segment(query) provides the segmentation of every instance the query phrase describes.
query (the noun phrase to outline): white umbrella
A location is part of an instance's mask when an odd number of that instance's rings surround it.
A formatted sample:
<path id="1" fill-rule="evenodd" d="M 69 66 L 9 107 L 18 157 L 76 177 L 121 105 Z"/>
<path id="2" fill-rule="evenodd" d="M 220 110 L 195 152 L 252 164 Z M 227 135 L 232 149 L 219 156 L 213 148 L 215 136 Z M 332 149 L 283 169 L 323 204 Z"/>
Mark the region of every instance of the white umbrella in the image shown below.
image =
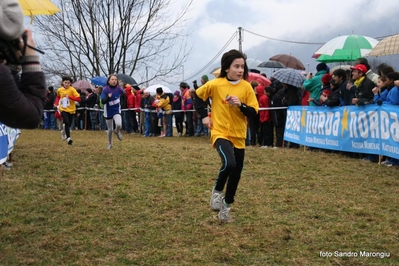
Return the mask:
<path id="1" fill-rule="evenodd" d="M 152 95 L 155 95 L 156 93 L 156 89 L 158 88 L 162 88 L 163 92 L 166 93 L 172 93 L 172 92 L 169 88 L 164 85 L 158 84 L 154 84 L 156 85 L 152 85 L 148 87 L 144 90 L 144 92 L 148 92 Z"/>
<path id="2" fill-rule="evenodd" d="M 366 56 L 378 43 L 379 41 L 375 39 L 366 36 L 356 35 L 344 35 L 332 39 L 326 43 L 317 50 L 312 57 L 317 59 L 317 61 L 326 63 L 337 62 L 342 62 L 355 61 L 357 58 Z"/>

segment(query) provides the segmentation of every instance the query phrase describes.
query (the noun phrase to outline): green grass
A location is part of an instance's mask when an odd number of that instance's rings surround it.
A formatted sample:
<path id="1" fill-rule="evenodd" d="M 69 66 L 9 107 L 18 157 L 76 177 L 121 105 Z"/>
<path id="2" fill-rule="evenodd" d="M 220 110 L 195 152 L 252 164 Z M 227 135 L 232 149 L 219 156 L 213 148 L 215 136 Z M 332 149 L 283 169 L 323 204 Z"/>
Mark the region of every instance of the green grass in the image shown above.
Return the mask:
<path id="1" fill-rule="evenodd" d="M 211 190 L 220 166 L 220 159 L 206 138 L 143 138 L 138 135 L 125 135 L 122 142 L 115 141 L 113 150 L 107 151 L 107 140 L 105 132 L 75 131 L 71 132 L 74 142 L 72 146 L 62 143 L 59 131 L 23 130 L 13 153 L 13 166 L 11 171 L 5 171 L 0 180 L 0 265 L 399 265 L 399 187 L 398 168 L 390 168 L 336 154 L 287 149 L 273 150 L 247 147 L 244 169 L 232 210 L 233 222 L 221 224 L 209 207 Z M 390 253 L 390 258 L 336 257 L 333 251 L 344 252 L 376 251 Z M 333 252 L 332 258 L 320 257 L 320 251 Z"/>

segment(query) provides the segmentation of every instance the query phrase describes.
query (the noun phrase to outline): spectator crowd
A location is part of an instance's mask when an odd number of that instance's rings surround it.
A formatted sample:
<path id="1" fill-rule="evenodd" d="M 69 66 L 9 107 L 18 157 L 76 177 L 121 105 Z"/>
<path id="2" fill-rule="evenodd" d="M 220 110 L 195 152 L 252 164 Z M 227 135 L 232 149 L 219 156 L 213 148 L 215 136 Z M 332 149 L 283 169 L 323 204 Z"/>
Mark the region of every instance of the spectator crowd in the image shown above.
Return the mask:
<path id="1" fill-rule="evenodd" d="M 305 78 L 301 88 L 283 83 L 276 79 L 270 78 L 271 84 L 266 87 L 255 81 L 251 82 L 259 104 L 259 111 L 256 117 L 248 119 L 248 125 L 246 145 L 264 148 L 299 148 L 299 144 L 284 142 L 284 129 L 286 121 L 286 107 L 296 105 L 337 107 L 338 106 L 375 104 L 380 105 L 384 104 L 399 105 L 399 74 L 390 66 L 384 63 L 377 66 L 377 73 L 373 72 L 366 58 L 358 58 L 352 67 L 348 68 L 335 67 L 331 70 L 325 63 L 318 63 L 315 74 L 302 72 Z M 186 82 L 181 82 L 178 90 L 173 93 L 166 93 L 159 87 L 154 95 L 135 85 L 119 83 L 125 93 L 121 95 L 122 127 L 124 134 L 140 134 L 144 137 L 172 137 L 174 133 L 178 136 L 196 137 L 209 135 L 208 128 L 204 127 L 201 120 L 194 108 L 194 102 L 197 88 L 209 81 L 208 75 L 203 75 L 199 86 L 195 80 L 192 87 Z M 108 130 L 103 113 L 104 106 L 100 98 L 103 87 L 97 85 L 95 89 L 77 90 L 80 96 L 81 102 L 76 102 L 77 108 L 70 125 L 70 130 Z M 45 129 L 62 130 L 62 117 L 57 116 L 57 108 L 54 104 L 56 92 L 51 85 L 47 91 L 45 103 L 45 110 L 41 127 Z M 365 161 L 378 162 L 378 155 L 363 154 L 359 155 Z M 399 160 L 392 158 L 386 158 L 381 164 L 388 166 L 399 165 Z M 207 107 L 210 113 L 211 99 L 207 99 Z M 313 148 L 309 147 L 310 150 L 321 150 Z"/>

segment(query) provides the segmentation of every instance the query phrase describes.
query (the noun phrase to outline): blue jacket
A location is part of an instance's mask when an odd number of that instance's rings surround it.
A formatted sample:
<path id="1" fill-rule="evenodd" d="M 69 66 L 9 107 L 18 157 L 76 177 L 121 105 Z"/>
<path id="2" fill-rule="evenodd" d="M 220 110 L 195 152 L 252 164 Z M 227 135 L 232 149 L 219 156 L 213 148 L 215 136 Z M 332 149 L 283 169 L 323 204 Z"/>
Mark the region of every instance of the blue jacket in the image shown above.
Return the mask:
<path id="1" fill-rule="evenodd" d="M 387 88 L 383 88 L 385 89 L 381 91 L 381 93 L 376 94 L 378 95 L 374 95 L 374 102 L 376 103 L 380 100 L 385 101 L 389 92 L 389 89 Z"/>
<path id="2" fill-rule="evenodd" d="M 399 90 L 395 85 L 388 93 L 386 99 L 383 103 L 384 104 L 399 105 Z"/>
<path id="3" fill-rule="evenodd" d="M 102 115 L 108 119 L 112 118 L 114 115 L 122 113 L 121 112 L 121 103 L 120 96 L 124 94 L 124 90 L 119 86 L 113 87 L 107 86 L 105 87 L 104 87 L 102 92 L 101 95 L 101 100 L 104 105 L 104 114 Z M 107 97 L 109 93 L 112 93 L 111 97 Z"/>

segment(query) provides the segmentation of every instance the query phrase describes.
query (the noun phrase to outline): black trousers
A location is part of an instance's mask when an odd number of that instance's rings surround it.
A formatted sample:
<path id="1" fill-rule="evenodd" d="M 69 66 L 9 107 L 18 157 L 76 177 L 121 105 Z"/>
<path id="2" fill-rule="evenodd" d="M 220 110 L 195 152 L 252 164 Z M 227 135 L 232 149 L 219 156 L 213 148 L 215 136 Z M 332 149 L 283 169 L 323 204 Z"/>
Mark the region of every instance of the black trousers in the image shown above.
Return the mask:
<path id="1" fill-rule="evenodd" d="M 225 197 L 225 203 L 229 204 L 233 203 L 236 192 L 241 175 L 243 167 L 245 153 L 245 149 L 239 149 L 235 148 L 231 142 L 225 139 L 217 139 L 215 143 L 216 149 L 221 159 L 222 165 L 219 172 L 216 182 L 215 186 L 215 190 L 219 191 L 223 191 L 227 182 Z"/>
<path id="2" fill-rule="evenodd" d="M 62 110 L 61 115 L 63 119 L 63 123 L 65 126 L 65 133 L 67 138 L 71 137 L 70 136 L 70 129 L 71 123 L 73 119 L 73 114 L 66 112 L 63 111 Z"/>
<path id="3" fill-rule="evenodd" d="M 193 112 L 191 111 L 189 111 L 185 113 L 186 115 L 186 122 L 185 120 L 186 126 L 186 131 L 185 135 L 188 136 L 194 136 L 194 129 Z"/>
<path id="4" fill-rule="evenodd" d="M 259 128 L 260 127 L 259 114 L 258 114 L 254 117 L 252 117 L 248 119 L 248 122 L 250 130 L 251 145 L 262 144 L 259 142 L 261 142 L 259 138 L 260 137 Z"/>
<path id="5" fill-rule="evenodd" d="M 266 122 L 260 123 L 260 141 L 259 141 L 261 146 L 267 146 L 272 147 L 274 143 L 274 134 L 273 122 L 269 121 L 271 122 Z"/>
<path id="6" fill-rule="evenodd" d="M 183 123 L 184 115 L 183 117 L 182 113 L 174 113 L 175 121 L 176 129 L 178 133 L 183 134 Z"/>
<path id="7" fill-rule="evenodd" d="M 276 147 L 283 147 L 283 145 L 285 125 L 281 126 L 277 126 L 275 127 L 276 133 Z"/>

